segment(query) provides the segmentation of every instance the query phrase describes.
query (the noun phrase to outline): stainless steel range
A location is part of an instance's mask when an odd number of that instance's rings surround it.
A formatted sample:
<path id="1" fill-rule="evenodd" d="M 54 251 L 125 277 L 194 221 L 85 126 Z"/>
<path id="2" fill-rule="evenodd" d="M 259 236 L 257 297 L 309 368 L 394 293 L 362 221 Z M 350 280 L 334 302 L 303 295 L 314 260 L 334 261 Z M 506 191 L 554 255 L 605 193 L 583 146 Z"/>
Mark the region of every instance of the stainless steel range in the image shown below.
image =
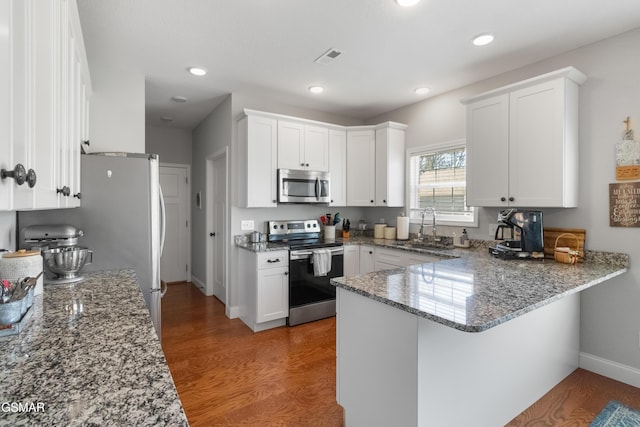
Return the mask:
<path id="1" fill-rule="evenodd" d="M 322 242 L 320 234 L 321 227 L 317 220 L 289 220 L 285 221 L 269 221 L 268 241 L 272 244 L 281 244 L 289 248 L 289 316 L 287 320 L 287 325 L 292 326 L 336 315 L 336 288 L 330 284 L 330 278 L 343 276 L 343 245 L 339 242 Z M 329 264 L 329 272 L 324 271 Z M 320 263 L 325 268 L 319 268 Z"/>

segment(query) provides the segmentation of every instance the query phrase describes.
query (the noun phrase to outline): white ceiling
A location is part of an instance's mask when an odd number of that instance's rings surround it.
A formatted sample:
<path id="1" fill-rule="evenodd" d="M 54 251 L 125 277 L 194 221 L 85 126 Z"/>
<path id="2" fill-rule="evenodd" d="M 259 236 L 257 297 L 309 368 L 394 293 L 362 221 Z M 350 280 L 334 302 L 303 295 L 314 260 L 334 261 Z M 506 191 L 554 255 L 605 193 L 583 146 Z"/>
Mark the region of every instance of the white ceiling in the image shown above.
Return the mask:
<path id="1" fill-rule="evenodd" d="M 146 89 L 147 123 L 160 125 L 162 116 L 175 117 L 170 126 L 193 128 L 229 93 L 242 92 L 270 98 L 281 103 L 363 119 L 457 88 L 632 29 L 640 27 L 640 0 L 423 0 L 414 8 L 402 8 L 392 0 L 77 0 L 89 61 L 109 61 L 143 70 L 147 80 Z M 330 47 L 344 51 L 333 63 L 324 66 L 313 61 Z M 472 36 L 491 31 L 497 39 L 490 46 L 476 47 L 471 44 Z M 205 77 L 195 78 L 185 71 L 191 65 L 202 66 L 210 71 Z M 317 83 L 324 85 L 327 92 L 313 96 L 306 88 Z M 413 88 L 428 85 L 432 92 L 421 96 L 414 94 Z M 179 104 L 169 100 L 175 95 L 188 97 L 188 103 Z"/>

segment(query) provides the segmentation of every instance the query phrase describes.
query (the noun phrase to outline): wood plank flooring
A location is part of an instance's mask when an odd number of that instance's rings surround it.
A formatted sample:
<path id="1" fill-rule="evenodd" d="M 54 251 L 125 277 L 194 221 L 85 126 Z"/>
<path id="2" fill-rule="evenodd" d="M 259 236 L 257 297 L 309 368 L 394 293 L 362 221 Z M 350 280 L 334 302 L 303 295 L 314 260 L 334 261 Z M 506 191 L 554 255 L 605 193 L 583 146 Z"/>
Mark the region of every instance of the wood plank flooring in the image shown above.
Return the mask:
<path id="1" fill-rule="evenodd" d="M 238 319 L 229 319 L 225 316 L 223 304 L 214 297 L 206 297 L 192 284 L 177 284 L 169 286 L 162 305 L 162 332 L 163 349 L 187 417 L 191 426 L 342 426 L 342 409 L 336 402 L 335 373 L 335 317 L 290 328 L 282 327 L 255 334 Z"/>
<path id="2" fill-rule="evenodd" d="M 183 283 L 169 286 L 162 305 L 163 348 L 188 420 L 192 426 L 342 426 L 343 412 L 335 398 L 335 317 L 291 328 L 283 327 L 255 334 L 238 319 L 229 320 L 224 313 L 224 305 L 214 297 L 205 297 L 194 285 Z M 609 401 L 615 399 L 631 407 L 640 408 L 640 389 L 632 387 L 579 368 L 538 401 L 509 423 L 508 427 L 587 426 Z"/>

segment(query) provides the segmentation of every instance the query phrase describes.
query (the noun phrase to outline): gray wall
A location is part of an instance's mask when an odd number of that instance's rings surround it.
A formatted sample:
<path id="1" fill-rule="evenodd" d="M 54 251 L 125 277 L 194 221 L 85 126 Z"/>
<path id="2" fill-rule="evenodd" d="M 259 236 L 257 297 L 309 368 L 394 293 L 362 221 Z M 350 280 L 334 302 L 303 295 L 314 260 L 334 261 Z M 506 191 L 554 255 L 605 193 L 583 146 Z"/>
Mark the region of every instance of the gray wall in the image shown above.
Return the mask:
<path id="1" fill-rule="evenodd" d="M 608 184 L 615 182 L 615 143 L 621 138 L 624 119 L 629 115 L 637 125 L 640 115 L 639 103 L 640 95 L 640 57 L 628 54 L 640 46 L 640 29 L 630 32 L 460 89 L 368 120 L 369 124 L 392 120 L 408 124 L 407 147 L 414 147 L 465 137 L 465 107 L 458 102 L 461 98 L 567 66 L 573 65 L 589 77 L 580 90 L 580 182 L 579 207 L 574 209 L 544 209 L 544 221 L 546 226 L 583 228 L 587 230 L 587 249 L 630 253 L 631 267 L 628 273 L 583 292 L 581 307 L 581 351 L 599 357 L 640 369 L 639 333 L 640 329 L 640 257 L 640 228 L 613 228 L 609 226 L 609 203 Z M 481 209 L 478 228 L 468 230 L 472 237 L 487 239 L 488 225 L 496 221 L 497 209 Z"/>
<path id="2" fill-rule="evenodd" d="M 190 130 L 166 126 L 158 126 L 146 125 L 146 141 L 145 152 L 150 153 L 158 154 L 161 163 L 169 163 L 191 165 L 192 159 L 192 131 Z"/>
<path id="3" fill-rule="evenodd" d="M 192 268 L 192 279 L 201 283 L 206 284 L 206 245 L 209 230 L 206 229 L 206 211 L 203 207 L 207 206 L 206 167 L 207 157 L 217 153 L 224 149 L 231 146 L 232 135 L 231 130 L 231 95 L 210 114 L 193 130 L 193 149 L 191 174 L 192 178 L 191 194 L 192 232 L 191 240 Z M 201 193 L 203 209 L 197 209 L 195 203 L 197 191 Z M 231 168 L 230 174 L 233 175 L 233 168 Z"/>
<path id="4" fill-rule="evenodd" d="M 98 55 L 91 55 L 89 51 L 90 61 L 90 68 L 93 92 L 90 102 L 90 151 L 94 152 L 107 151 L 115 151 L 145 153 L 145 87 L 144 74 L 140 71 L 131 69 L 125 66 L 119 67 L 112 64 L 104 64 L 97 60 Z"/>

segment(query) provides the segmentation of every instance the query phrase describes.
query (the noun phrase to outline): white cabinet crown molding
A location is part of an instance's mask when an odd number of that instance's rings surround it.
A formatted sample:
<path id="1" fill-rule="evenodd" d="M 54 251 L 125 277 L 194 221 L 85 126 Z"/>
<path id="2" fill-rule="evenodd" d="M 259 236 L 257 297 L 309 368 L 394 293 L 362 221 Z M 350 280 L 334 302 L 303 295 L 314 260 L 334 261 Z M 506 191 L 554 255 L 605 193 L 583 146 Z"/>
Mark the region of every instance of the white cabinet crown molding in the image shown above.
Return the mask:
<path id="1" fill-rule="evenodd" d="M 572 66 L 569 66 L 561 69 L 527 79 L 479 94 L 461 99 L 460 102 L 465 105 L 517 90 L 548 81 L 563 77 L 572 81 L 579 85 L 583 84 L 587 79 L 586 75 Z"/>

